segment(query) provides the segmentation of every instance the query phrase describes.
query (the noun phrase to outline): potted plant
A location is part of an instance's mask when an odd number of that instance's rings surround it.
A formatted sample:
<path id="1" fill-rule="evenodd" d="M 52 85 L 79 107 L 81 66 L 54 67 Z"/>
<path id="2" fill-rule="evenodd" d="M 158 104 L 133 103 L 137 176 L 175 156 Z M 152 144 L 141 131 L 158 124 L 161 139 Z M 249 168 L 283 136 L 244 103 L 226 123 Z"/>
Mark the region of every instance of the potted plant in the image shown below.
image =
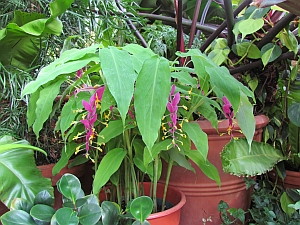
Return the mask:
<path id="1" fill-rule="evenodd" d="M 101 224 L 105 225 L 118 224 L 149 224 L 146 220 L 152 209 L 152 200 L 148 197 L 142 196 L 133 200 L 128 207 L 126 215 L 121 214 L 120 206 L 108 201 L 102 202 L 100 207 L 97 196 L 91 194 L 86 196 L 81 188 L 81 184 L 78 178 L 71 174 L 66 173 L 58 180 L 57 185 L 60 192 L 63 196 L 64 202 L 63 206 L 56 210 L 52 208 L 54 200 L 50 193 L 46 190 L 41 191 L 36 194 L 32 203 L 27 197 L 19 198 L 14 198 L 10 207 L 10 211 L 1 216 L 0 219 L 3 225 L 8 225 L 14 223 L 18 224 L 22 223 L 30 224 L 75 224 L 88 225 Z"/>
<path id="2" fill-rule="evenodd" d="M 44 121 L 49 115 L 55 99 L 63 82 L 70 83 L 64 94 L 71 94 L 70 100 L 63 107 L 57 127 L 60 131 L 66 144 L 65 152 L 60 161 L 64 161 L 74 153 L 81 152 L 95 163 L 95 176 L 93 186 L 93 191 L 96 195 L 109 180 L 117 189 L 112 193 L 121 204 L 123 192 L 126 204 L 133 197 L 137 197 L 139 190 L 139 184 L 143 179 L 143 175 L 147 174 L 154 183 L 154 207 L 156 203 L 155 197 L 157 182 L 161 172 L 161 159 L 164 158 L 169 163 L 168 176 L 171 172 L 172 165 L 175 163 L 190 170 L 194 170 L 187 158 L 195 162 L 204 172 L 208 176 L 220 185 L 218 170 L 207 160 L 208 151 L 207 136 L 196 123 L 191 122 L 195 113 L 209 120 L 216 128 L 218 123 L 218 113 L 222 112 L 223 98 L 232 105 L 228 109 L 236 115 L 240 127 L 247 139 L 247 144 L 251 145 L 255 127 L 255 122 L 249 97 L 253 99 L 253 93 L 229 74 L 228 70 L 215 64 L 204 54 L 197 50 L 191 50 L 186 53 L 179 53 L 180 57 L 190 57 L 195 68 L 184 66 L 176 68 L 176 62 L 170 62 L 166 59 L 155 54 L 149 49 L 133 44 L 129 44 L 124 47 L 119 47 L 95 45 L 82 49 L 72 49 L 63 53 L 59 59 L 42 69 L 36 80 L 29 83 L 23 91 L 23 95 L 31 94 L 29 104 L 28 119 L 36 130 L 41 130 Z M 195 145 L 197 151 L 191 151 L 191 140 Z M 40 110 L 43 110 L 43 117 L 40 117 Z M 224 83 L 225 78 L 229 83 Z M 77 141 L 83 139 L 83 143 Z"/>

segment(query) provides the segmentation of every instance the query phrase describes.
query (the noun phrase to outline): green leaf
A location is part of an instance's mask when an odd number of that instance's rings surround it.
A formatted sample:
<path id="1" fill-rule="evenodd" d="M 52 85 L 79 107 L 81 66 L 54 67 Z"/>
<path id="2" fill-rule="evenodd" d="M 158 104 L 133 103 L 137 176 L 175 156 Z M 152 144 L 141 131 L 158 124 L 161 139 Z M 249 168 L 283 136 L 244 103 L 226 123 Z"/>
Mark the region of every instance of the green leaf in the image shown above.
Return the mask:
<path id="1" fill-rule="evenodd" d="M 245 138 L 241 138 L 237 140 L 233 139 L 226 145 L 221 153 L 222 164 L 224 172 L 233 174 L 239 176 L 252 176 L 259 175 L 265 173 L 273 168 L 276 163 L 284 159 L 280 151 L 272 147 L 271 145 L 264 143 L 253 141 L 251 147 L 251 151 L 249 151 L 249 146 Z"/>
<path id="2" fill-rule="evenodd" d="M 235 218 L 239 219 L 242 223 L 243 225 L 245 221 L 245 212 L 244 210 L 240 208 L 238 209 L 234 208 L 230 208 L 229 210 L 228 208 L 228 211 L 230 214 L 231 215 Z"/>
<path id="3" fill-rule="evenodd" d="M 54 202 L 54 199 L 48 191 L 44 190 L 40 192 L 35 196 L 34 202 L 35 206 L 37 204 L 42 204 L 50 206 L 52 206 Z"/>
<path id="4" fill-rule="evenodd" d="M 10 211 L 15 210 L 22 210 L 28 213 L 30 213 L 31 208 L 33 207 L 33 203 L 25 199 L 20 198 L 16 198 L 12 200 L 10 208 Z"/>
<path id="5" fill-rule="evenodd" d="M 118 120 L 114 121 L 110 121 L 107 126 L 103 129 L 101 131 L 98 135 L 98 141 L 96 141 L 100 144 L 104 144 L 111 140 L 112 138 L 116 137 L 121 134 L 124 130 L 124 128 L 123 124 L 121 120 Z"/>
<path id="6" fill-rule="evenodd" d="M 68 78 L 69 74 L 78 70 L 82 68 L 92 61 L 99 62 L 99 57 L 94 53 L 99 46 L 100 45 L 95 45 L 82 49 L 73 49 L 63 52 L 61 56 L 53 62 L 47 66 L 43 68 L 38 75 L 37 79 L 28 83 L 23 90 L 22 95 L 30 94 L 35 92 L 39 88 L 43 85 L 55 79 L 60 75 L 64 75 L 64 78 Z"/>
<path id="7" fill-rule="evenodd" d="M 63 168 L 68 164 L 69 160 L 71 157 L 75 152 L 75 150 L 78 145 L 77 143 L 67 143 L 64 148 L 63 148 L 61 152 L 61 156 L 59 160 L 54 166 L 52 169 L 52 175 L 54 176 L 60 172 L 62 168 Z"/>
<path id="8" fill-rule="evenodd" d="M 249 145 L 249 151 L 251 146 L 251 145 L 255 130 L 255 123 L 256 125 L 255 119 L 253 113 L 253 106 L 249 101 L 247 96 L 243 93 L 241 93 L 241 103 L 239 108 L 236 114 L 236 118 L 241 129 L 243 133 L 246 138 Z"/>
<path id="9" fill-rule="evenodd" d="M 215 64 L 220 65 L 226 60 L 228 55 L 230 51 L 230 49 L 214 49 L 214 50 L 210 52 L 208 56 Z"/>
<path id="10" fill-rule="evenodd" d="M 32 93 L 30 97 L 26 115 L 27 117 L 27 121 L 28 127 L 31 127 L 36 119 L 37 116 L 35 111 L 36 109 L 36 103 L 40 95 L 40 91 L 38 89 L 36 92 Z"/>
<path id="11" fill-rule="evenodd" d="M 60 129 L 62 134 L 65 134 L 65 131 L 69 129 L 77 114 L 78 113 L 73 111 L 73 107 L 76 101 L 75 97 L 73 96 L 71 96 L 69 100 L 65 103 L 62 109 L 59 122 Z"/>
<path id="12" fill-rule="evenodd" d="M 35 112 L 36 114 L 36 118 L 33 124 L 33 130 L 37 137 L 39 137 L 39 133 L 43 127 L 44 123 L 49 117 L 52 111 L 53 102 L 55 98 L 58 94 L 60 90 L 60 87 L 64 80 L 59 80 L 59 81 L 41 90 L 39 98 L 36 103 L 36 108 Z"/>
<path id="13" fill-rule="evenodd" d="M 113 202 L 107 201 L 103 201 L 101 205 L 102 221 L 103 225 L 115 225 L 118 223 L 120 214 L 120 210 L 117 204 Z"/>
<path id="14" fill-rule="evenodd" d="M 205 160 L 199 152 L 194 150 L 185 150 L 185 154 L 198 166 L 207 177 L 215 181 L 220 186 L 221 186 L 221 182 L 218 170 L 217 169 L 214 165 L 207 160 Z"/>
<path id="15" fill-rule="evenodd" d="M 90 203 L 89 204 L 83 205 L 83 206 L 80 211 L 78 215 L 79 219 L 79 222 L 83 225 L 89 225 L 96 224 L 99 220 L 101 217 L 101 209 L 99 205 L 98 204 Z"/>
<path id="16" fill-rule="evenodd" d="M 7 206 L 10 207 L 11 201 L 15 198 L 22 198 L 26 199 L 31 202 L 33 202 L 35 196 L 42 190 L 46 190 L 53 195 L 53 190 L 50 179 L 47 179 L 42 176 L 41 173 L 36 166 L 33 154 L 34 154 L 33 149 L 39 149 L 30 145 L 20 144 L 11 144 L 11 140 L 10 140 L 2 136 L 0 143 L 0 171 L 1 189 L 6 191 L 1 191 L 0 196 L 1 201 Z"/>
<path id="17" fill-rule="evenodd" d="M 56 0 L 54 1 L 49 4 L 50 8 L 50 12 L 52 17 L 57 17 L 63 14 L 71 5 L 74 1 L 75 0 Z"/>
<path id="18" fill-rule="evenodd" d="M 269 44 L 264 45 L 261 50 L 261 56 L 264 67 L 265 66 L 270 62 L 272 62 L 278 58 L 281 55 L 282 51 L 280 47 L 279 46 L 272 43 L 267 43 Z"/>
<path id="19" fill-rule="evenodd" d="M 103 158 L 100 163 L 95 175 L 93 186 L 93 192 L 94 194 L 98 194 L 100 190 L 107 182 L 111 176 L 113 174 L 118 170 L 123 160 L 126 155 L 126 151 L 124 149 L 120 148 L 116 148 L 114 149 L 109 151 Z"/>
<path id="20" fill-rule="evenodd" d="M 294 102 L 296 103 L 293 103 L 289 106 L 288 111 L 288 117 L 292 123 L 298 127 L 300 127 L 300 103 Z"/>
<path id="21" fill-rule="evenodd" d="M 192 77 L 188 72 L 183 71 L 181 72 L 173 72 L 171 73 L 171 77 L 174 78 L 178 79 L 179 82 L 184 84 L 187 85 L 193 86 L 197 85 L 197 80 Z"/>
<path id="22" fill-rule="evenodd" d="M 36 225 L 35 221 L 31 218 L 30 214 L 24 211 L 20 210 L 12 210 L 14 211 L 10 211 L 1 216 L 1 221 L 3 225 Z"/>
<path id="23" fill-rule="evenodd" d="M 280 199 L 280 203 L 282 210 L 290 216 L 295 212 L 295 209 L 288 206 L 291 204 L 294 204 L 294 201 L 288 196 L 286 192 L 285 192 L 281 195 Z"/>
<path id="24" fill-rule="evenodd" d="M 133 199 L 130 205 L 130 212 L 134 218 L 140 221 L 141 222 L 145 221 L 151 213 L 153 208 L 153 202 L 151 198 L 147 196 L 140 196 L 140 197 Z"/>
<path id="25" fill-rule="evenodd" d="M 72 200 L 73 203 L 75 203 L 81 191 L 81 184 L 78 178 L 72 174 L 67 173 L 63 175 L 57 183 L 57 187 L 59 192 L 65 197 L 71 200 Z"/>
<path id="26" fill-rule="evenodd" d="M 278 36 L 283 45 L 287 47 L 290 51 L 292 51 L 296 54 L 298 50 L 298 42 L 295 36 L 292 32 L 288 31 L 286 31 L 285 29 L 279 33 Z"/>
<path id="27" fill-rule="evenodd" d="M 130 56 L 128 52 L 119 49 L 115 47 L 106 48 L 100 49 L 99 54 L 102 69 L 104 77 L 106 78 L 107 86 L 110 92 L 116 101 L 117 103 L 117 107 L 121 115 L 122 120 L 125 125 L 125 120 L 133 94 L 134 90 L 134 85 L 137 75 L 134 70 L 133 64 Z"/>
<path id="28" fill-rule="evenodd" d="M 152 150 L 151 148 L 151 152 L 145 147 L 144 155 L 143 157 L 144 165 L 146 166 L 151 162 L 152 162 L 157 155 L 162 151 L 164 150 L 168 150 L 170 148 L 172 139 L 166 139 L 166 140 L 158 142 L 154 144 Z"/>
<path id="29" fill-rule="evenodd" d="M 245 20 L 244 20 L 240 22 L 238 27 L 240 32 L 242 33 L 242 38 L 243 40 L 245 36 L 249 34 L 253 34 L 254 33 L 263 27 L 264 23 L 264 22 L 263 18 L 254 19 L 250 18 Z"/>
<path id="30" fill-rule="evenodd" d="M 252 59 L 256 59 L 260 58 L 260 51 L 257 46 L 253 44 L 250 42 L 243 42 L 241 43 L 237 43 L 237 44 L 233 46 L 234 51 L 238 56 L 242 57 L 246 55 L 247 55 L 248 58 Z"/>
<path id="31" fill-rule="evenodd" d="M 199 125 L 199 124 L 192 122 L 185 122 L 184 124 L 183 122 L 182 130 L 184 131 L 194 144 L 197 150 L 201 155 L 205 161 L 207 160 L 208 150 L 208 138 L 206 133 L 202 131 L 202 130 Z"/>
<path id="32" fill-rule="evenodd" d="M 136 81 L 136 88 L 134 96 L 134 106 L 136 113 L 136 117 L 137 125 L 141 133 L 144 142 L 149 150 L 150 152 L 156 140 L 157 140 L 158 134 L 161 124 L 161 120 L 165 112 L 171 87 L 171 78 L 169 64 L 167 60 L 163 58 L 159 58 L 158 56 L 154 56 L 145 61 Z"/>
<path id="33" fill-rule="evenodd" d="M 55 210 L 51 207 L 47 205 L 39 204 L 35 205 L 34 205 L 30 211 L 30 214 L 35 221 L 39 224 L 49 224 L 53 215 L 55 214 Z"/>
<path id="34" fill-rule="evenodd" d="M 66 208 L 62 208 L 58 209 L 55 215 L 56 222 L 60 225 L 66 224 L 71 225 L 78 225 L 79 221 L 77 216 L 77 212 L 70 208 L 64 207 Z"/>

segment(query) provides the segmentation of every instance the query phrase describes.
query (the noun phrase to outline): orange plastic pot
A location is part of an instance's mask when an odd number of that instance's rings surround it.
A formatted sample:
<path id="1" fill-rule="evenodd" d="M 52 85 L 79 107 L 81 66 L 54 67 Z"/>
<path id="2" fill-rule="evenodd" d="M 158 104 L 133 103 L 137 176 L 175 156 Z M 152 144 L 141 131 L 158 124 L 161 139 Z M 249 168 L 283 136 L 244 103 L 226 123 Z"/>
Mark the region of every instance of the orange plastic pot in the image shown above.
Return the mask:
<path id="1" fill-rule="evenodd" d="M 294 171 L 286 170 L 286 176 L 283 182 L 282 179 L 278 177 L 277 184 L 282 186 L 285 188 L 300 189 L 300 172 Z M 277 175 L 275 171 L 273 170 L 268 173 L 269 178 L 274 182 L 276 181 L 276 177 Z"/>
<path id="2" fill-rule="evenodd" d="M 178 166 L 173 166 L 170 179 L 170 185 L 180 189 L 185 195 L 187 200 L 185 206 L 183 207 L 180 225 L 194 225 L 199 224 L 214 225 L 218 225 L 222 224 L 217 208 L 220 200 L 222 200 L 228 203 L 229 207 L 241 208 L 245 210 L 249 208 L 251 201 L 251 190 L 246 190 L 244 178 L 224 173 L 222 167 L 220 153 L 225 145 L 230 141 L 231 137 L 227 134 L 228 120 L 224 120 L 218 124 L 218 132 L 212 127 L 209 121 L 199 121 L 197 122 L 202 129 L 208 136 L 208 146 L 209 144 L 208 160 L 216 166 L 220 175 L 221 181 L 221 187 L 218 186 L 215 181 L 210 179 L 190 160 L 197 174 Z M 256 116 L 256 129 L 254 137 L 254 140 L 261 141 L 263 129 L 268 124 L 268 118 L 265 116 Z M 164 163 L 160 182 L 164 182 L 166 176 L 167 164 Z M 240 129 L 236 124 L 234 135 L 236 137 L 241 137 Z"/>
<path id="3" fill-rule="evenodd" d="M 52 175 L 52 170 L 55 164 L 46 164 L 48 165 L 44 165 L 38 166 L 38 168 L 41 172 L 44 177 L 46 178 L 50 178 L 52 183 L 52 185 L 54 188 L 54 196 L 55 198 L 54 207 L 52 208 L 57 209 L 61 207 L 62 207 L 62 197 L 61 193 L 57 190 L 56 185 L 57 181 L 66 173 L 69 173 L 75 175 L 78 179 L 82 178 L 85 173 L 85 170 L 86 164 L 82 164 L 77 166 L 71 167 L 73 168 L 68 168 L 68 166 L 64 167 L 57 175 L 53 176 Z"/>
<path id="4" fill-rule="evenodd" d="M 153 225 L 179 225 L 180 221 L 181 212 L 182 208 L 186 202 L 186 200 L 185 196 L 182 191 L 174 187 L 169 186 L 168 189 L 167 193 L 166 200 L 174 205 L 173 207 L 164 211 L 156 213 L 151 214 L 147 219 L 150 224 Z M 163 198 L 163 194 L 164 186 L 163 184 L 158 183 L 157 190 L 157 198 Z M 145 195 L 149 196 L 150 192 L 150 182 L 144 182 L 144 189 Z"/>

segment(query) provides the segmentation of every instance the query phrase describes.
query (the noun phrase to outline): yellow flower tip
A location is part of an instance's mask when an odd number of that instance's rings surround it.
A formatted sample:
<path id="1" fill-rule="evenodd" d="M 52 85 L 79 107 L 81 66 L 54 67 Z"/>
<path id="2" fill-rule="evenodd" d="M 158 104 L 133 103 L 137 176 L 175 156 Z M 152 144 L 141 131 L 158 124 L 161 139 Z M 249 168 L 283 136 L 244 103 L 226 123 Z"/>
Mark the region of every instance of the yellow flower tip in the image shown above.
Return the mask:
<path id="1" fill-rule="evenodd" d="M 77 146 L 75 150 L 75 155 L 77 155 L 80 151 L 80 146 Z"/>
<path id="2" fill-rule="evenodd" d="M 190 96 L 192 93 L 192 88 L 191 88 L 188 93 L 189 93 Z"/>
<path id="3" fill-rule="evenodd" d="M 95 163 L 95 160 L 93 159 L 91 159 L 92 163 Z"/>
<path id="4" fill-rule="evenodd" d="M 188 106 L 187 108 L 184 104 L 182 107 L 187 111 L 188 110 Z"/>
<path id="5" fill-rule="evenodd" d="M 85 156 L 87 160 L 89 157 L 89 153 L 86 153 Z"/>

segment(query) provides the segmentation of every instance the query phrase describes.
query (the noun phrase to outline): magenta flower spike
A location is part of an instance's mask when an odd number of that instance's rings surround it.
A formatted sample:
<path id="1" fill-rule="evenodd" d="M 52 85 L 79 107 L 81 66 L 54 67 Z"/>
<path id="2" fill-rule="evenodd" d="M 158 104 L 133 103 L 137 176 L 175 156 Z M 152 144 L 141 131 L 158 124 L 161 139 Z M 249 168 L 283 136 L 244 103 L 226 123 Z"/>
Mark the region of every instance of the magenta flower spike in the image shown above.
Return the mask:
<path id="1" fill-rule="evenodd" d="M 223 105 L 223 112 L 226 118 L 229 119 L 229 126 L 228 131 L 231 131 L 232 127 L 233 129 L 233 124 L 234 112 L 231 104 L 225 95 L 222 99 Z"/>

